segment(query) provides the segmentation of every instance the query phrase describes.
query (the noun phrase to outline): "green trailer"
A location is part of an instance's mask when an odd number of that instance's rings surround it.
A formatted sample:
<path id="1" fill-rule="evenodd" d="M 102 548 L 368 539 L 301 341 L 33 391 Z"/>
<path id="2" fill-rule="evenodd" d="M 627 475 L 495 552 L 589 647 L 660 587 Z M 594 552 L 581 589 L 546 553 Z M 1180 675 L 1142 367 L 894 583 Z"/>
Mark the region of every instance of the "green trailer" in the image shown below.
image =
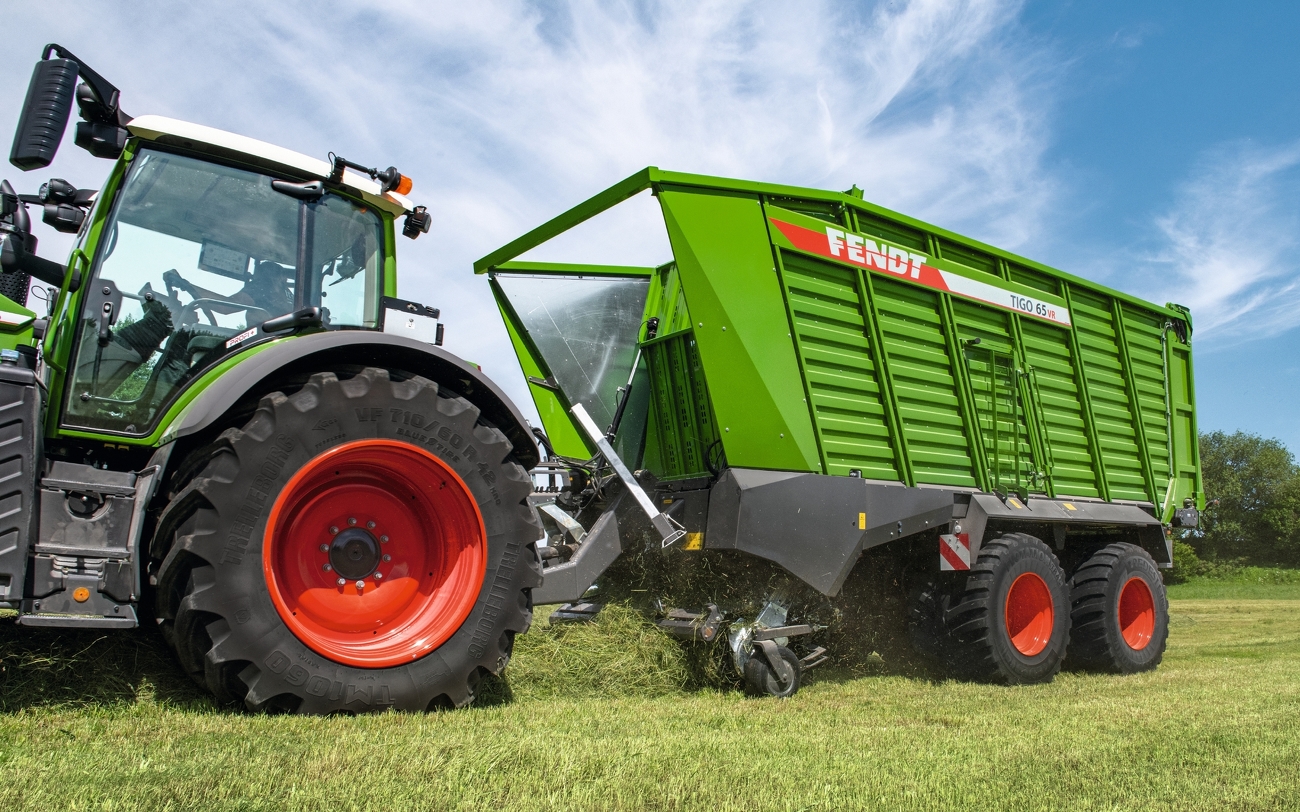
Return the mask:
<path id="1" fill-rule="evenodd" d="M 668 172 L 649 167 L 481 259 L 541 419 L 550 460 L 538 468 L 537 504 L 549 529 L 543 585 L 532 594 L 536 603 L 566 601 L 556 619 L 584 617 L 606 600 L 631 599 L 681 636 L 710 643 L 726 637 L 733 664 L 754 691 L 781 694 L 797 689 L 800 671 L 826 660 L 826 642 L 846 639 L 836 624 L 866 601 L 888 598 L 898 605 L 910 641 L 934 666 L 952 675 L 1009 682 L 1049 680 L 1067 657 L 1081 667 L 1130 672 L 1156 667 L 1165 647 L 1167 604 L 1159 568 L 1172 566 L 1172 535 L 1195 525 L 1204 503 L 1197 448 L 1189 311 L 1177 304 L 1158 306 L 866 202 L 857 188 L 841 193 Z M 515 258 L 647 189 L 657 198 L 673 254 L 656 267 L 525 262 Z"/>

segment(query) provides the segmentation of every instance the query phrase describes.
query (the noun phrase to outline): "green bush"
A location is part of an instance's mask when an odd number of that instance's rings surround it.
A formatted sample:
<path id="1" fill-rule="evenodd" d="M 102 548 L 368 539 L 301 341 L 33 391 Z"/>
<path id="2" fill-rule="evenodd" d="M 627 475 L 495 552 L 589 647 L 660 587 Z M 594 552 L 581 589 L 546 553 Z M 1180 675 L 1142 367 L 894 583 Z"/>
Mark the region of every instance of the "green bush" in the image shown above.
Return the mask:
<path id="1" fill-rule="evenodd" d="M 1186 582 L 1190 578 L 1205 575 L 1210 568 L 1209 564 L 1198 557 L 1194 546 L 1182 541 L 1175 541 L 1173 545 L 1173 568 L 1164 572 L 1164 580 L 1170 584 Z"/>
<path id="2" fill-rule="evenodd" d="M 1291 452 L 1279 441 L 1244 433 L 1211 432 L 1200 436 L 1200 451 L 1204 491 L 1208 498 L 1219 500 L 1219 506 L 1207 509 L 1198 532 L 1188 539 L 1197 556 L 1207 562 L 1270 567 L 1300 567 L 1300 471 Z"/>

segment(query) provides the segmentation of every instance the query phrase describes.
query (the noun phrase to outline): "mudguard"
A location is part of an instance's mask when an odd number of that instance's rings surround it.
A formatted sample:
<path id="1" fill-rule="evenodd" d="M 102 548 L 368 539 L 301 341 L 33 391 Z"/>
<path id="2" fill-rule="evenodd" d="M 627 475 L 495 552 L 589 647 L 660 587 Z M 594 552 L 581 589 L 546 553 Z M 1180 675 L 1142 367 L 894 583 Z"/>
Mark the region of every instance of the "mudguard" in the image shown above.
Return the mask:
<path id="1" fill-rule="evenodd" d="M 521 465 L 530 471 L 540 459 L 534 439 L 522 414 L 505 393 L 476 367 L 437 346 L 396 335 L 368 331 L 348 330 L 312 333 L 278 343 L 252 356 L 223 375 L 219 385 L 210 386 L 173 419 L 161 438 L 164 444 L 202 431 L 217 422 L 234 406 L 249 395 L 275 388 L 274 381 L 287 370 L 306 372 L 319 371 L 332 365 L 347 364 L 396 368 L 426 377 L 477 406 L 484 417 L 507 436 Z"/>

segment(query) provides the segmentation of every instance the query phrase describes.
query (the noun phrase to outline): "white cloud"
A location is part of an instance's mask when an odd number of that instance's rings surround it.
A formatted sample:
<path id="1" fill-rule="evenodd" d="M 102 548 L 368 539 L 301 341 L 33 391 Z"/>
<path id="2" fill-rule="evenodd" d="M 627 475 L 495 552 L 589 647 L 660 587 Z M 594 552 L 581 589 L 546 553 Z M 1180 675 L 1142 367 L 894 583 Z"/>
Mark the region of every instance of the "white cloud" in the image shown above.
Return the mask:
<path id="1" fill-rule="evenodd" d="M 1300 143 L 1269 147 L 1240 143 L 1221 147 L 1203 158 L 1192 178 L 1182 185 L 1170 210 L 1154 220 L 1164 244 L 1159 252 L 1145 261 L 1159 280 L 1157 294 L 1191 307 L 1198 337 L 1211 339 L 1212 346 L 1229 346 L 1245 340 L 1268 338 L 1300 325 L 1300 262 L 1296 258 L 1299 218 L 1294 203 L 1300 188 Z"/>
<path id="2" fill-rule="evenodd" d="M 869 200 L 1009 248 L 1023 247 L 1040 228 L 1057 190 L 1040 163 L 1048 138 L 1052 76 L 1041 51 L 1017 34 L 1018 0 L 917 0 L 874 4 L 725 2 L 634 3 L 587 0 L 532 4 L 518 0 L 434 5 L 408 2 L 189 5 L 139 3 L 128 17 L 109 6 L 45 3 L 27 10 L 25 27 L 7 26 L 0 66 L 26 77 L 42 43 L 59 40 L 123 88 L 124 106 L 132 113 L 157 112 L 247 134 L 322 157 L 330 149 L 355 160 L 396 165 L 416 179 L 415 198 L 436 213 L 433 233 L 413 244 L 401 241 L 402 295 L 443 307 L 451 350 L 482 363 L 524 405 L 528 399 L 484 279 L 470 275 L 471 261 L 644 166 L 836 189 L 860 184 Z M 16 82 L 0 94 L 0 132 L 15 118 L 23 88 Z M 663 236 L 655 232 L 636 261 L 654 261 Z M 88 165 L 68 146 L 55 168 Z M 102 176 L 103 163 L 77 177 L 87 184 Z"/>

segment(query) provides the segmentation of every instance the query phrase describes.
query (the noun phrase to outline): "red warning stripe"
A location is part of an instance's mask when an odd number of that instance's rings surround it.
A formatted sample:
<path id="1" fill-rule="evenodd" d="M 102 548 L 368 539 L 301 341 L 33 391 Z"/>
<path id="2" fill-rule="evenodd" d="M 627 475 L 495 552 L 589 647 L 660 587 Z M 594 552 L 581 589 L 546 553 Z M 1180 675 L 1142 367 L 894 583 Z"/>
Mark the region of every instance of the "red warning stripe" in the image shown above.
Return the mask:
<path id="1" fill-rule="evenodd" d="M 968 570 L 969 566 L 945 541 L 941 540 L 940 545 L 940 552 L 945 561 L 955 570 Z"/>
<path id="2" fill-rule="evenodd" d="M 1069 310 L 1063 306 L 1006 288 L 992 280 L 983 281 L 927 264 L 929 257 L 829 226 L 820 231 L 768 217 L 773 226 L 797 249 L 845 264 L 867 268 L 905 279 L 915 284 L 993 306 L 1064 327 L 1072 325 Z"/>

